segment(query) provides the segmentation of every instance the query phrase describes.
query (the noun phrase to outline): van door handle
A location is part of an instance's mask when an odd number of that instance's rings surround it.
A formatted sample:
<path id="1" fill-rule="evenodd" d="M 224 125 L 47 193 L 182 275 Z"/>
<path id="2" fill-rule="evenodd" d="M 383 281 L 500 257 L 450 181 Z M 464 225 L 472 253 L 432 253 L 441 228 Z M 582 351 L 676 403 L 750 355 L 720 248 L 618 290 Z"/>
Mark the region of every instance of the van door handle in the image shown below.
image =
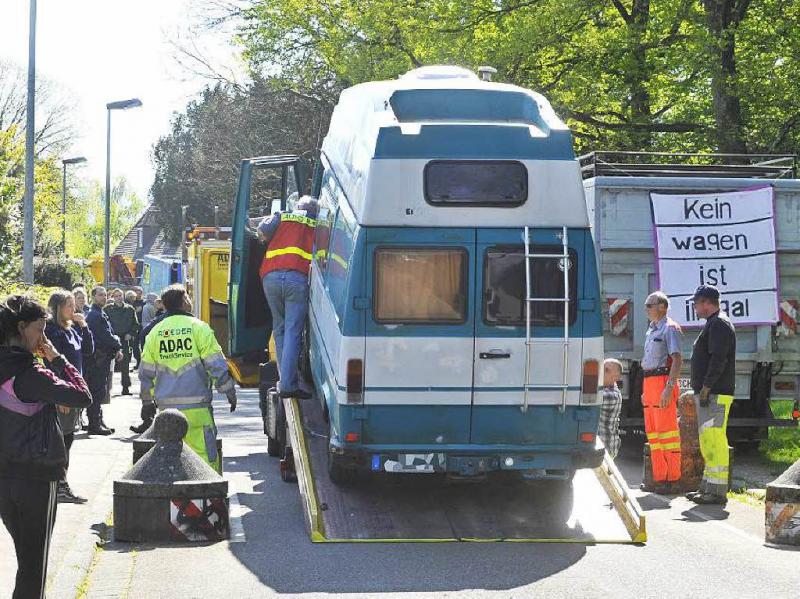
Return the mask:
<path id="1" fill-rule="evenodd" d="M 507 359 L 511 357 L 511 354 L 506 352 L 505 353 L 500 350 L 492 350 L 488 352 L 481 352 L 478 356 L 482 359 Z"/>

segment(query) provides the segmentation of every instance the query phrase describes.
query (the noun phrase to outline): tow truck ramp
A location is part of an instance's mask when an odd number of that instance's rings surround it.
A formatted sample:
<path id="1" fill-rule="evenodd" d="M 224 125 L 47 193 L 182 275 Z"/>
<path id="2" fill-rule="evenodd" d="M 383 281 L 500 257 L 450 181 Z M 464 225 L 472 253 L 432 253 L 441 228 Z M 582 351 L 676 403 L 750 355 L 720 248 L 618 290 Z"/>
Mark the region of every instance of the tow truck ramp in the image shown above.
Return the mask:
<path id="1" fill-rule="evenodd" d="M 368 482 L 345 487 L 334 485 L 328 477 L 326 428 L 318 401 L 284 400 L 288 433 L 306 522 L 312 543 L 354 542 L 413 543 L 458 542 L 517 542 L 598 544 L 603 543 L 644 543 L 647 539 L 643 512 L 613 462 L 607 456 L 601 466 L 593 470 L 581 470 L 575 475 L 571 493 L 567 486 L 499 474 L 488 479 L 449 481 L 441 477 L 416 474 L 374 475 Z"/>

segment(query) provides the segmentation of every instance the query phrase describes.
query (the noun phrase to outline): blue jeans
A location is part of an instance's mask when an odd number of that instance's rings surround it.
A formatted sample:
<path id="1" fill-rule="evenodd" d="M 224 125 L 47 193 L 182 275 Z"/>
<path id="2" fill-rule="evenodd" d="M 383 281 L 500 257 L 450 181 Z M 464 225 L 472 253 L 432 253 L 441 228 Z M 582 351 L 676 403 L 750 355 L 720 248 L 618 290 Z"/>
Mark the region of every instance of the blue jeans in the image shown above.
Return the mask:
<path id="1" fill-rule="evenodd" d="M 276 357 L 280 378 L 280 388 L 284 391 L 295 391 L 299 390 L 298 360 L 301 349 L 301 339 L 308 311 L 308 277 L 300 272 L 289 270 L 267 272 L 262 281 L 264 292 L 272 314 L 273 326 L 277 356 Z"/>

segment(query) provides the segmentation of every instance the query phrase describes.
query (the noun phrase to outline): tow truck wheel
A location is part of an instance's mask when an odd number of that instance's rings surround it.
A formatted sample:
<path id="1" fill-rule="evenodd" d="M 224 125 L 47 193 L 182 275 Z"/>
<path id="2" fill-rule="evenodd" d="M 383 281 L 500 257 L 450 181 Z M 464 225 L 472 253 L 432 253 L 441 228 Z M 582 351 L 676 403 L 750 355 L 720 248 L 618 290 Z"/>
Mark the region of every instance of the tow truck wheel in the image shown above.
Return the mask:
<path id="1" fill-rule="evenodd" d="M 275 438 L 267 434 L 267 452 L 270 457 L 279 457 L 284 454 L 286 445 L 286 421 L 283 403 L 278 399 L 277 403 L 274 407 L 275 413 Z"/>

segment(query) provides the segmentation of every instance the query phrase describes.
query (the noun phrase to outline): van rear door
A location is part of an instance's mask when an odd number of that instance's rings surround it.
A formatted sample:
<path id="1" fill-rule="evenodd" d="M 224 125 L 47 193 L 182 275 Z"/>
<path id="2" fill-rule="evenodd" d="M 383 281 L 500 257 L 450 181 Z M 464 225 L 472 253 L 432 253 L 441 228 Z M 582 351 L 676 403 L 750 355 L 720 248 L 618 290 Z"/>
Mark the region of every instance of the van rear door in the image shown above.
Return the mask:
<path id="1" fill-rule="evenodd" d="M 468 443 L 472 397 L 474 334 L 474 312 L 471 305 L 474 293 L 475 229 L 443 228 L 367 228 L 367 288 L 372 294 L 371 308 L 366 320 L 365 383 L 364 404 L 369 406 L 369 418 L 364 422 L 363 439 L 365 443 L 416 445 Z"/>
<path id="2" fill-rule="evenodd" d="M 258 273 L 265 249 L 257 236 L 256 228 L 262 218 L 278 210 L 284 210 L 305 193 L 305 174 L 302 161 L 298 156 L 269 156 L 242 160 L 237 195 L 233 213 L 231 260 L 228 296 L 229 314 L 229 356 L 235 356 L 266 350 L 272 330 L 272 320 Z"/>
<path id="3" fill-rule="evenodd" d="M 532 444 L 571 443 L 577 440 L 578 424 L 573 415 L 561 413 L 557 407 L 562 403 L 564 328 L 563 302 L 535 302 L 531 304 L 532 324 L 531 328 L 530 381 L 535 387 L 528 392 L 528 409 L 523 411 L 526 359 L 526 318 L 525 307 L 526 285 L 523 228 L 515 229 L 478 229 L 477 234 L 475 317 L 476 325 L 474 387 L 470 442 L 484 444 Z M 580 259 L 584 241 L 583 232 L 576 232 L 569 240 L 569 337 L 567 405 L 578 405 L 582 348 L 582 328 L 577 307 L 577 299 L 581 293 L 583 265 Z M 531 297 L 546 298 L 564 298 L 562 260 L 531 258 Z M 562 254 L 561 229 L 531 229 L 531 252 L 538 254 Z"/>

